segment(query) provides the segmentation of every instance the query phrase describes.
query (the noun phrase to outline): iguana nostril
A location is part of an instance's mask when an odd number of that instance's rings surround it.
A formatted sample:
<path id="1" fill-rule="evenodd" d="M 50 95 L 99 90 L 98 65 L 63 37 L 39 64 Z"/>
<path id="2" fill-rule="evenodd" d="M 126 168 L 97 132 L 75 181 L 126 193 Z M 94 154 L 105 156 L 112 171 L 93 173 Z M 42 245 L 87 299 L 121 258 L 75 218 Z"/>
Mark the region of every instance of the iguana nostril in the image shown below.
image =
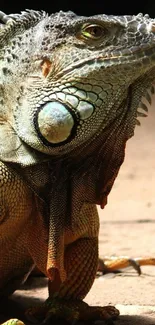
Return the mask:
<path id="1" fill-rule="evenodd" d="M 72 115 L 69 111 L 66 106 L 59 102 L 55 101 L 51 102 L 49 102 L 42 106 L 38 114 L 37 119 L 37 124 L 40 132 L 44 139 L 51 143 L 56 144 L 66 141 L 70 136 L 73 128 L 74 126 L 74 120 Z"/>

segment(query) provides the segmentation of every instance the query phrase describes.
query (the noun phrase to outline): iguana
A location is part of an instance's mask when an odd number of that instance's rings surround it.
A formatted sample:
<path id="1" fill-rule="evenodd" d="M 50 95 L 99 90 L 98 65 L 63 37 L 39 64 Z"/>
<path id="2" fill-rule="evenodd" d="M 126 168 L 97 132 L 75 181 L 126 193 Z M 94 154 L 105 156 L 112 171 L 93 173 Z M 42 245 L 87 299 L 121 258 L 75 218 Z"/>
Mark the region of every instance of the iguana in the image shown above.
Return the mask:
<path id="1" fill-rule="evenodd" d="M 115 306 L 91 307 L 82 301 L 93 284 L 98 264 L 98 241 L 99 221 L 96 207 L 97 203 L 103 208 L 107 202 L 107 198 L 124 158 L 126 140 L 133 136 L 135 126 L 138 122 L 137 118 L 144 115 L 148 108 L 144 103 L 140 103 L 143 113 L 137 110 L 142 96 L 147 96 L 148 102 L 154 89 L 151 85 L 155 77 L 155 21 L 147 15 L 125 16 L 117 16 L 98 15 L 91 17 L 78 17 L 72 12 L 61 12 L 49 15 L 44 12 L 28 10 L 18 14 L 6 15 L 0 11 L 0 30 L 0 211 L 0 297 L 9 296 L 28 276 L 35 266 L 49 278 L 49 298 L 43 305 L 28 311 L 27 316 L 30 320 L 46 321 L 53 317 L 63 318 L 71 322 L 77 319 L 107 319 L 116 317 L 119 313 Z M 17 324 L 19 320 L 11 320 L 6 323 Z M 150 86 L 151 92 L 146 91 Z"/>

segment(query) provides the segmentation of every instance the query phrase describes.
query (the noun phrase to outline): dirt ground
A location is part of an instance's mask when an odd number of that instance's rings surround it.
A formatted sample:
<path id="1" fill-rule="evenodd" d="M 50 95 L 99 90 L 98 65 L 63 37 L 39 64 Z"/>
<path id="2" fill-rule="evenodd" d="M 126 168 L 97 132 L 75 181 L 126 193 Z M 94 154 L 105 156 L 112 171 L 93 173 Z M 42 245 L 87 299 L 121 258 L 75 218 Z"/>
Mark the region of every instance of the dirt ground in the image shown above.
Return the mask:
<path id="1" fill-rule="evenodd" d="M 155 257 L 155 197 L 154 195 L 155 189 L 155 98 L 149 110 L 149 114 L 148 118 L 141 118 L 142 127 L 136 127 L 134 137 L 128 142 L 126 150 L 126 158 L 108 200 L 108 204 L 104 210 L 99 210 L 101 224 L 100 233 L 100 256 L 109 255 L 128 255 L 129 257 L 146 256 L 150 256 Z M 116 325 L 142 325 L 155 325 L 155 266 L 146 266 L 142 268 L 142 275 L 138 276 L 134 270 L 128 270 L 121 275 L 116 275 L 112 274 L 100 277 L 96 279 L 91 290 L 85 299 L 85 301 L 92 305 L 103 305 L 112 304 L 119 308 L 121 314 L 120 319 L 116 321 Z M 39 288 L 36 287 L 36 279 L 28 281 L 31 289 L 27 286 L 22 290 L 18 291 L 13 295 L 12 302 L 4 305 L 10 310 L 10 316 L 21 316 L 25 307 L 43 300 L 47 297 L 46 279 L 41 279 L 39 283 Z M 4 315 L 3 319 L 7 319 L 5 310 Z M 16 306 L 21 305 L 21 310 Z"/>

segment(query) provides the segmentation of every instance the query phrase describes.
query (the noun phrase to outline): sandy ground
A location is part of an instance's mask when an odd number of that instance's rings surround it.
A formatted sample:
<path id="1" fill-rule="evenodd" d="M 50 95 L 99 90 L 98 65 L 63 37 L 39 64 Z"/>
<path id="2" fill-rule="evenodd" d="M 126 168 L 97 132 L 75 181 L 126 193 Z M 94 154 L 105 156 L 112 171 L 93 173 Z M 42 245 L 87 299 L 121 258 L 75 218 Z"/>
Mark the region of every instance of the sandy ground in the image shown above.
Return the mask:
<path id="1" fill-rule="evenodd" d="M 153 103 L 149 110 L 149 114 L 148 118 L 141 118 L 142 127 L 136 127 L 135 136 L 127 143 L 126 158 L 108 200 L 108 206 L 103 210 L 99 210 L 101 223 L 100 236 L 100 256 L 109 255 L 127 255 L 131 257 L 144 256 L 155 256 L 155 195 L 154 197 L 155 180 L 155 96 Z M 120 318 L 116 322 L 117 325 L 142 325 L 140 324 L 148 325 L 155 324 L 155 267 L 151 266 L 142 267 L 142 275 L 138 276 L 134 270 L 128 270 L 121 275 L 110 274 L 96 279 L 92 288 L 85 300 L 87 302 L 92 305 L 103 305 L 112 304 L 119 308 L 121 314 Z M 31 279 L 29 283 L 31 291 L 27 285 L 25 289 L 18 291 L 13 295 L 12 302 L 4 305 L 9 310 L 6 318 L 6 311 L 3 320 L 11 316 L 22 316 L 24 308 L 47 298 L 46 278 L 39 281 L 40 287 L 36 288 L 36 279 Z M 21 309 L 17 307 L 19 302 Z"/>

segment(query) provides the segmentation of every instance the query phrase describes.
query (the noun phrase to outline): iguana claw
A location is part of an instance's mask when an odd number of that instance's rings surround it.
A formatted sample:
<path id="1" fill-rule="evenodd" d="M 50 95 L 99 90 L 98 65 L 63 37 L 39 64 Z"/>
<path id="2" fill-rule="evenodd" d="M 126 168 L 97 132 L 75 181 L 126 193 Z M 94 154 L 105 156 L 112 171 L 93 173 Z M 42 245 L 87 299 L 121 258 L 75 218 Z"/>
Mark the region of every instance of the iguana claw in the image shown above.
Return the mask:
<path id="1" fill-rule="evenodd" d="M 155 258 L 147 257 L 141 258 L 135 258 L 135 259 L 127 257 L 128 256 L 111 256 L 113 257 L 108 257 L 102 258 L 104 259 L 99 258 L 98 265 L 98 272 L 100 272 L 103 274 L 109 273 L 112 272 L 120 272 L 120 269 L 123 269 L 127 267 L 131 266 L 137 271 L 138 275 L 141 275 L 141 266 L 148 265 L 155 265 Z"/>

